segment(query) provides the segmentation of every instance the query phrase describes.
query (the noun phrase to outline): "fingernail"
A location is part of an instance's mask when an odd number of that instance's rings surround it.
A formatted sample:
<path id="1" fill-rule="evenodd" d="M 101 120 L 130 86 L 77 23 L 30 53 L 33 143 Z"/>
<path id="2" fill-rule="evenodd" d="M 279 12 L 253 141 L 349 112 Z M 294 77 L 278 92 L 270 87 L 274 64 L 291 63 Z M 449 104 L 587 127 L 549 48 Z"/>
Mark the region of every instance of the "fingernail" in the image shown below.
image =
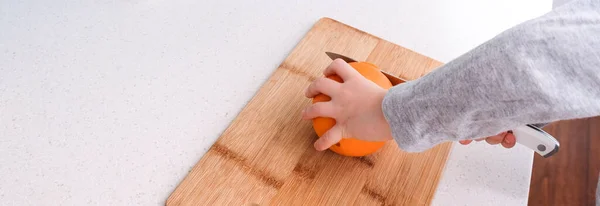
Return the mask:
<path id="1" fill-rule="evenodd" d="M 508 144 L 512 144 L 512 141 L 507 138 L 506 139 L 505 137 L 504 142 Z"/>
<path id="2" fill-rule="evenodd" d="M 507 132 L 507 133 L 512 134 L 514 133 L 512 132 L 514 131 L 510 130 L 508 131 Z"/>

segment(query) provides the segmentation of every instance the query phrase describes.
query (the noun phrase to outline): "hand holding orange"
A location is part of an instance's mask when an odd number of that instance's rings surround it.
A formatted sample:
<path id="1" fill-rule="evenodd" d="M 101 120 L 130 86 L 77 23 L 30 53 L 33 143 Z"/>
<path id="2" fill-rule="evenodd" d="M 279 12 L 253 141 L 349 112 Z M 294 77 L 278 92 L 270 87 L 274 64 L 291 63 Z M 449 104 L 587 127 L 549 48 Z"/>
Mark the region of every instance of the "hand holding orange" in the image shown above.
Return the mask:
<path id="1" fill-rule="evenodd" d="M 388 140 L 392 139 L 389 125 L 384 118 L 381 104 L 388 89 L 392 87 L 391 83 L 380 71 L 375 65 L 365 62 L 353 62 L 349 64 L 337 58 L 331 63 L 324 73 L 327 78 L 318 78 L 306 89 L 306 96 L 313 99 L 313 104 L 303 111 L 303 119 L 312 119 L 313 127 L 320 138 L 315 143 L 315 148 L 319 150 L 330 149 L 339 154 L 347 156 L 363 156 L 371 154 L 380 149 Z"/>

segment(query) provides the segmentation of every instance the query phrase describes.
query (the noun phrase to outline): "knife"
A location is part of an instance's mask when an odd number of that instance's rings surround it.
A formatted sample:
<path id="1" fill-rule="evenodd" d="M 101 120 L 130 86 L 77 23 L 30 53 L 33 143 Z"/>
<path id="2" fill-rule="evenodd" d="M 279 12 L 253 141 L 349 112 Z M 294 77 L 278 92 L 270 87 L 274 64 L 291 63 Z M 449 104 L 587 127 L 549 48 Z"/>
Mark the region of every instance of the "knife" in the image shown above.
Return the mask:
<path id="1" fill-rule="evenodd" d="M 511 129 L 516 138 L 516 142 L 525 146 L 531 149 L 540 155 L 545 158 L 549 157 L 558 152 L 559 146 L 559 142 L 552 136 L 541 129 L 531 124 L 526 125 Z M 402 78 L 397 77 L 384 71 L 380 70 L 390 81 L 394 86 L 409 81 Z M 333 60 L 337 59 L 341 59 L 348 63 L 357 62 L 357 61 L 351 58 L 336 53 L 330 52 L 326 52 L 327 56 Z"/>

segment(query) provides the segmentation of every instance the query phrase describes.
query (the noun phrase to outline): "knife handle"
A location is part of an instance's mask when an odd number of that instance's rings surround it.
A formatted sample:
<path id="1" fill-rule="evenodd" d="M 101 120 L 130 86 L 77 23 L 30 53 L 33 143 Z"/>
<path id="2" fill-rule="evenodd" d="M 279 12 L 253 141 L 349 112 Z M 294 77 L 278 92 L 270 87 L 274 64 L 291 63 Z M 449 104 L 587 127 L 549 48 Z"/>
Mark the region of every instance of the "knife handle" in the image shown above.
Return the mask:
<path id="1" fill-rule="evenodd" d="M 549 157 L 558 152 L 559 147 L 559 143 L 554 137 L 537 127 L 532 125 L 524 125 L 516 128 L 512 130 L 517 142 L 531 149 L 537 153 L 545 158 Z"/>

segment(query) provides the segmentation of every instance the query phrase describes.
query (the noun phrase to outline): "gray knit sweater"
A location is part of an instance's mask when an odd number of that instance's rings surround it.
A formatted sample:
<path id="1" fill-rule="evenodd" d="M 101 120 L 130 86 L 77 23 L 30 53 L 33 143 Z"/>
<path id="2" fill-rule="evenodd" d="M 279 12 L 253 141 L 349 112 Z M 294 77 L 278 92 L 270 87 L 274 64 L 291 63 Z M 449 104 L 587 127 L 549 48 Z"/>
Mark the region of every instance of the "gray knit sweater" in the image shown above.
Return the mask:
<path id="1" fill-rule="evenodd" d="M 568 3 L 542 16 L 523 23 L 512 28 L 419 79 L 392 87 L 384 99 L 383 104 L 384 115 L 392 128 L 393 136 L 401 149 L 411 152 L 423 151 L 443 142 L 491 136 L 521 125 L 596 116 L 600 115 L 600 0 L 581 0 Z"/>

